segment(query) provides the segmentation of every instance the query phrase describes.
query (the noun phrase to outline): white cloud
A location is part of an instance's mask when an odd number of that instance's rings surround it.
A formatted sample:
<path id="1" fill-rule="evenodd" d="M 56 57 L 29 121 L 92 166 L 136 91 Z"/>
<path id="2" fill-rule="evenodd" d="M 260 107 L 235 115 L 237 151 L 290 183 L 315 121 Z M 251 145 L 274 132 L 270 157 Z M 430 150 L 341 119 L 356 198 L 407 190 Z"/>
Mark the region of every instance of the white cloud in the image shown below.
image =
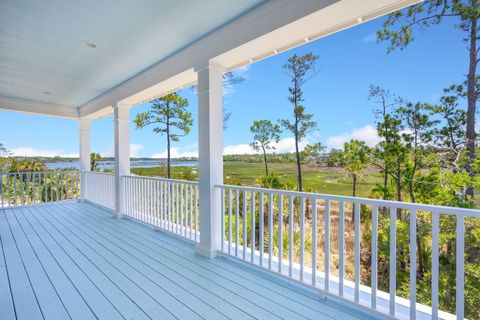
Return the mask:
<path id="1" fill-rule="evenodd" d="M 190 157 L 198 157 L 197 143 L 193 145 L 187 146 L 179 148 L 177 147 L 171 147 L 171 158 Z M 248 144 L 235 144 L 224 147 L 223 153 L 224 155 L 241 154 L 256 154 L 261 153 L 256 151 Z M 295 143 L 294 138 L 285 138 L 274 144 L 275 148 L 274 150 L 268 150 L 268 153 L 276 153 L 295 152 Z M 156 153 L 151 156 L 153 158 L 167 158 L 167 151 L 165 150 L 161 152 Z M 301 151 L 309 142 L 305 139 L 299 145 Z"/>
<path id="2" fill-rule="evenodd" d="M 365 43 L 375 43 L 377 41 L 377 37 L 376 33 L 371 33 L 369 34 L 368 34 L 362 38 L 362 41 Z"/>
<path id="3" fill-rule="evenodd" d="M 278 153 L 295 152 L 295 142 L 294 138 L 285 138 L 276 143 L 272 145 L 276 148 L 268 150 L 268 153 L 274 153 L 272 152 Z M 237 154 L 254 154 L 259 153 L 254 150 L 250 145 L 246 144 L 239 144 L 235 145 L 229 145 L 224 148 L 224 155 Z M 300 151 L 308 144 L 308 140 L 302 140 L 299 145 Z"/>
<path id="4" fill-rule="evenodd" d="M 140 151 L 144 149 L 145 148 L 143 145 L 139 144 L 130 144 L 130 157 L 138 157 Z M 102 152 L 100 152 L 100 155 L 103 157 L 114 157 L 114 148 L 113 146 Z"/>
<path id="5" fill-rule="evenodd" d="M 183 151 L 178 148 L 174 147 L 173 146 L 170 150 L 171 158 L 193 157 L 198 157 L 198 152 L 196 151 Z M 150 158 L 167 158 L 167 149 L 162 152 L 153 154 Z"/>
<path id="6" fill-rule="evenodd" d="M 331 136 L 327 139 L 326 143 L 328 147 L 333 148 L 342 148 L 345 142 L 347 142 L 353 139 L 364 141 L 367 145 L 372 146 L 378 143 L 380 139 L 375 128 L 369 124 L 363 127 L 354 129 L 349 133 L 345 133 L 340 135 L 335 136 Z"/>
<path id="7" fill-rule="evenodd" d="M 65 153 L 63 150 L 59 149 L 40 149 L 29 147 L 18 147 L 10 150 L 10 151 L 13 156 L 28 157 L 38 156 L 45 157 L 53 157 L 57 156 L 64 157 L 78 157 L 78 153 Z"/>
<path id="8" fill-rule="evenodd" d="M 238 144 L 234 145 L 231 145 L 224 147 L 223 153 L 224 155 L 241 154 L 254 154 L 258 153 L 249 145 L 247 144 Z"/>

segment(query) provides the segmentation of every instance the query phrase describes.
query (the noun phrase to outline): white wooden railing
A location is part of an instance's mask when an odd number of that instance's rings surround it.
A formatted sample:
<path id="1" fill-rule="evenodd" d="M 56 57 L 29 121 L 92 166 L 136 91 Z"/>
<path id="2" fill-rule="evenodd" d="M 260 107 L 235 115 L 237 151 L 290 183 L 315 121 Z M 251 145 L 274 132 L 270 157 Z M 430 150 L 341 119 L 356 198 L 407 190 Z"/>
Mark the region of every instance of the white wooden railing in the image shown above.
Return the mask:
<path id="1" fill-rule="evenodd" d="M 456 319 L 464 319 L 464 219 L 480 218 L 480 212 L 475 210 L 329 195 L 235 186 L 219 185 L 223 196 L 221 221 L 223 240 L 221 246 L 222 254 L 234 257 L 310 286 L 318 290 L 325 295 L 332 295 L 355 303 L 369 310 L 399 318 L 444 318 L 455 317 L 445 312 L 439 310 L 439 222 L 441 217 L 450 216 L 455 218 L 456 231 Z M 432 267 L 431 306 L 417 304 L 416 293 L 417 247 L 416 242 L 417 232 L 416 228 L 417 214 L 429 215 L 432 224 L 431 263 Z M 389 293 L 378 290 L 378 281 L 379 217 L 389 221 L 389 236 L 388 241 L 390 256 L 388 263 L 389 275 Z M 410 279 L 409 300 L 396 296 L 397 254 L 409 254 L 409 275 Z M 360 236 L 366 227 L 371 233 L 371 243 L 367 244 L 371 251 L 371 280 L 369 286 L 361 284 L 361 245 L 366 245 Z M 400 216 L 409 223 L 409 248 L 400 248 L 402 252 L 397 251 L 397 224 Z M 347 257 L 353 257 L 353 274 L 348 280 L 346 274 Z M 336 242 L 335 267 L 332 261 L 332 234 Z M 349 237 L 350 252 L 346 245 L 346 237 Z M 338 262 L 338 274 L 332 275 L 332 269 L 336 271 Z M 361 219 L 368 220 L 368 225 L 362 224 Z M 323 256 L 323 261 L 317 261 L 319 256 Z M 317 265 L 323 265 L 323 270 L 318 269 Z M 319 246 L 320 236 L 322 240 L 323 246 Z M 332 221 L 338 222 L 332 227 Z M 310 239 L 307 244 L 305 236 Z"/>
<path id="2" fill-rule="evenodd" d="M 84 189 L 85 193 L 83 196 L 84 199 L 110 209 L 115 209 L 115 178 L 114 174 L 110 173 L 103 173 L 91 171 L 84 171 L 83 173 L 84 177 L 83 181 L 86 185 Z"/>
<path id="3" fill-rule="evenodd" d="M 80 191 L 80 172 L 76 171 L 50 171 L 48 172 L 0 172 L 0 207 L 3 208 L 37 204 L 50 202 L 54 202 L 79 199 Z"/>
<path id="4" fill-rule="evenodd" d="M 165 230 L 187 239 L 197 242 L 199 241 L 199 195 L 197 182 L 150 177 L 132 176 L 122 176 L 122 184 L 124 199 L 124 214 L 130 217 L 154 226 L 159 229 Z"/>

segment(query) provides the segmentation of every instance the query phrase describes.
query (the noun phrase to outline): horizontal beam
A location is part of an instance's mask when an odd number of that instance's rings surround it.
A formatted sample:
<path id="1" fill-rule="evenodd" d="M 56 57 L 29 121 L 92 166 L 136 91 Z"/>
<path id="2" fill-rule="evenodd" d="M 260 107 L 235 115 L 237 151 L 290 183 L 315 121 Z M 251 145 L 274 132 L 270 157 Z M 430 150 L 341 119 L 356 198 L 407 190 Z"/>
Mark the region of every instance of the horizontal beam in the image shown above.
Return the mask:
<path id="1" fill-rule="evenodd" d="M 0 96 L 0 109 L 3 110 L 8 111 L 25 113 L 41 115 L 51 116 L 63 118 L 79 119 L 78 108 L 67 106 L 46 103 L 15 98 Z"/>

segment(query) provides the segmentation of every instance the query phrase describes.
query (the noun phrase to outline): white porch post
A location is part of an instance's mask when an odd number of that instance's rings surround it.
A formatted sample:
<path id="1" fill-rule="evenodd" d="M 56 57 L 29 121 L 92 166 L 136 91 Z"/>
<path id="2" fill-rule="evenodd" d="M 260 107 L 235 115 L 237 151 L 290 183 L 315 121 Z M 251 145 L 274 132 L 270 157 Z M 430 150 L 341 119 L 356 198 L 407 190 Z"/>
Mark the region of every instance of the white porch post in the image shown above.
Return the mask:
<path id="1" fill-rule="evenodd" d="M 90 143 L 90 119 L 79 119 L 79 163 L 80 167 L 79 168 L 81 173 L 80 192 L 81 190 L 80 199 L 84 201 L 86 194 L 86 187 L 87 189 L 86 178 L 84 172 L 91 170 L 90 161 L 90 154 L 91 150 Z"/>
<path id="2" fill-rule="evenodd" d="M 223 128 L 222 99 L 223 93 L 222 86 L 223 68 L 210 62 L 209 64 L 197 70 L 198 74 L 198 112 L 199 132 L 198 136 L 199 142 L 199 178 L 200 200 L 200 242 L 197 248 L 197 252 L 202 255 L 211 258 L 215 257 L 220 249 L 221 234 L 221 195 L 220 190 L 215 188 L 215 185 L 223 183 Z"/>
<path id="3" fill-rule="evenodd" d="M 123 191 L 121 185 L 121 176 L 130 174 L 130 149 L 129 126 L 129 105 L 121 104 L 118 103 L 113 107 L 114 111 L 114 138 L 115 160 L 115 217 L 122 217 L 124 210 L 124 202 Z"/>

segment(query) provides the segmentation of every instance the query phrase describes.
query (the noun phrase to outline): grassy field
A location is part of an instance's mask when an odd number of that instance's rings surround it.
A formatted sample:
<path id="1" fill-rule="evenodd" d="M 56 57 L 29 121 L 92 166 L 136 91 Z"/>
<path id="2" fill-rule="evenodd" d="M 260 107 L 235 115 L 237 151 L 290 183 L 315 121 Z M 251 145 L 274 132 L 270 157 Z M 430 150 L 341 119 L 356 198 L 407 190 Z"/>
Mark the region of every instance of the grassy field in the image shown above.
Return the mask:
<path id="1" fill-rule="evenodd" d="M 352 183 L 350 179 L 341 168 L 315 167 L 304 167 L 304 190 L 320 193 L 343 195 L 352 195 Z M 239 184 L 247 186 L 255 186 L 257 178 L 264 175 L 264 165 L 260 163 L 230 162 L 224 162 L 224 180 L 226 184 Z M 296 187 L 296 169 L 294 164 L 281 164 L 275 163 L 269 165 L 269 170 L 281 179 L 282 182 L 287 182 Z M 366 197 L 373 186 L 382 183 L 382 177 L 377 173 L 371 172 L 364 175 L 357 187 L 357 195 L 361 197 Z M 151 176 L 165 176 L 165 168 L 161 167 L 155 167 L 151 168 L 132 168 L 132 173 L 140 175 Z M 183 179 L 185 178 L 185 173 L 192 169 L 196 172 L 197 168 L 179 166 L 172 167 L 173 177 Z"/>

